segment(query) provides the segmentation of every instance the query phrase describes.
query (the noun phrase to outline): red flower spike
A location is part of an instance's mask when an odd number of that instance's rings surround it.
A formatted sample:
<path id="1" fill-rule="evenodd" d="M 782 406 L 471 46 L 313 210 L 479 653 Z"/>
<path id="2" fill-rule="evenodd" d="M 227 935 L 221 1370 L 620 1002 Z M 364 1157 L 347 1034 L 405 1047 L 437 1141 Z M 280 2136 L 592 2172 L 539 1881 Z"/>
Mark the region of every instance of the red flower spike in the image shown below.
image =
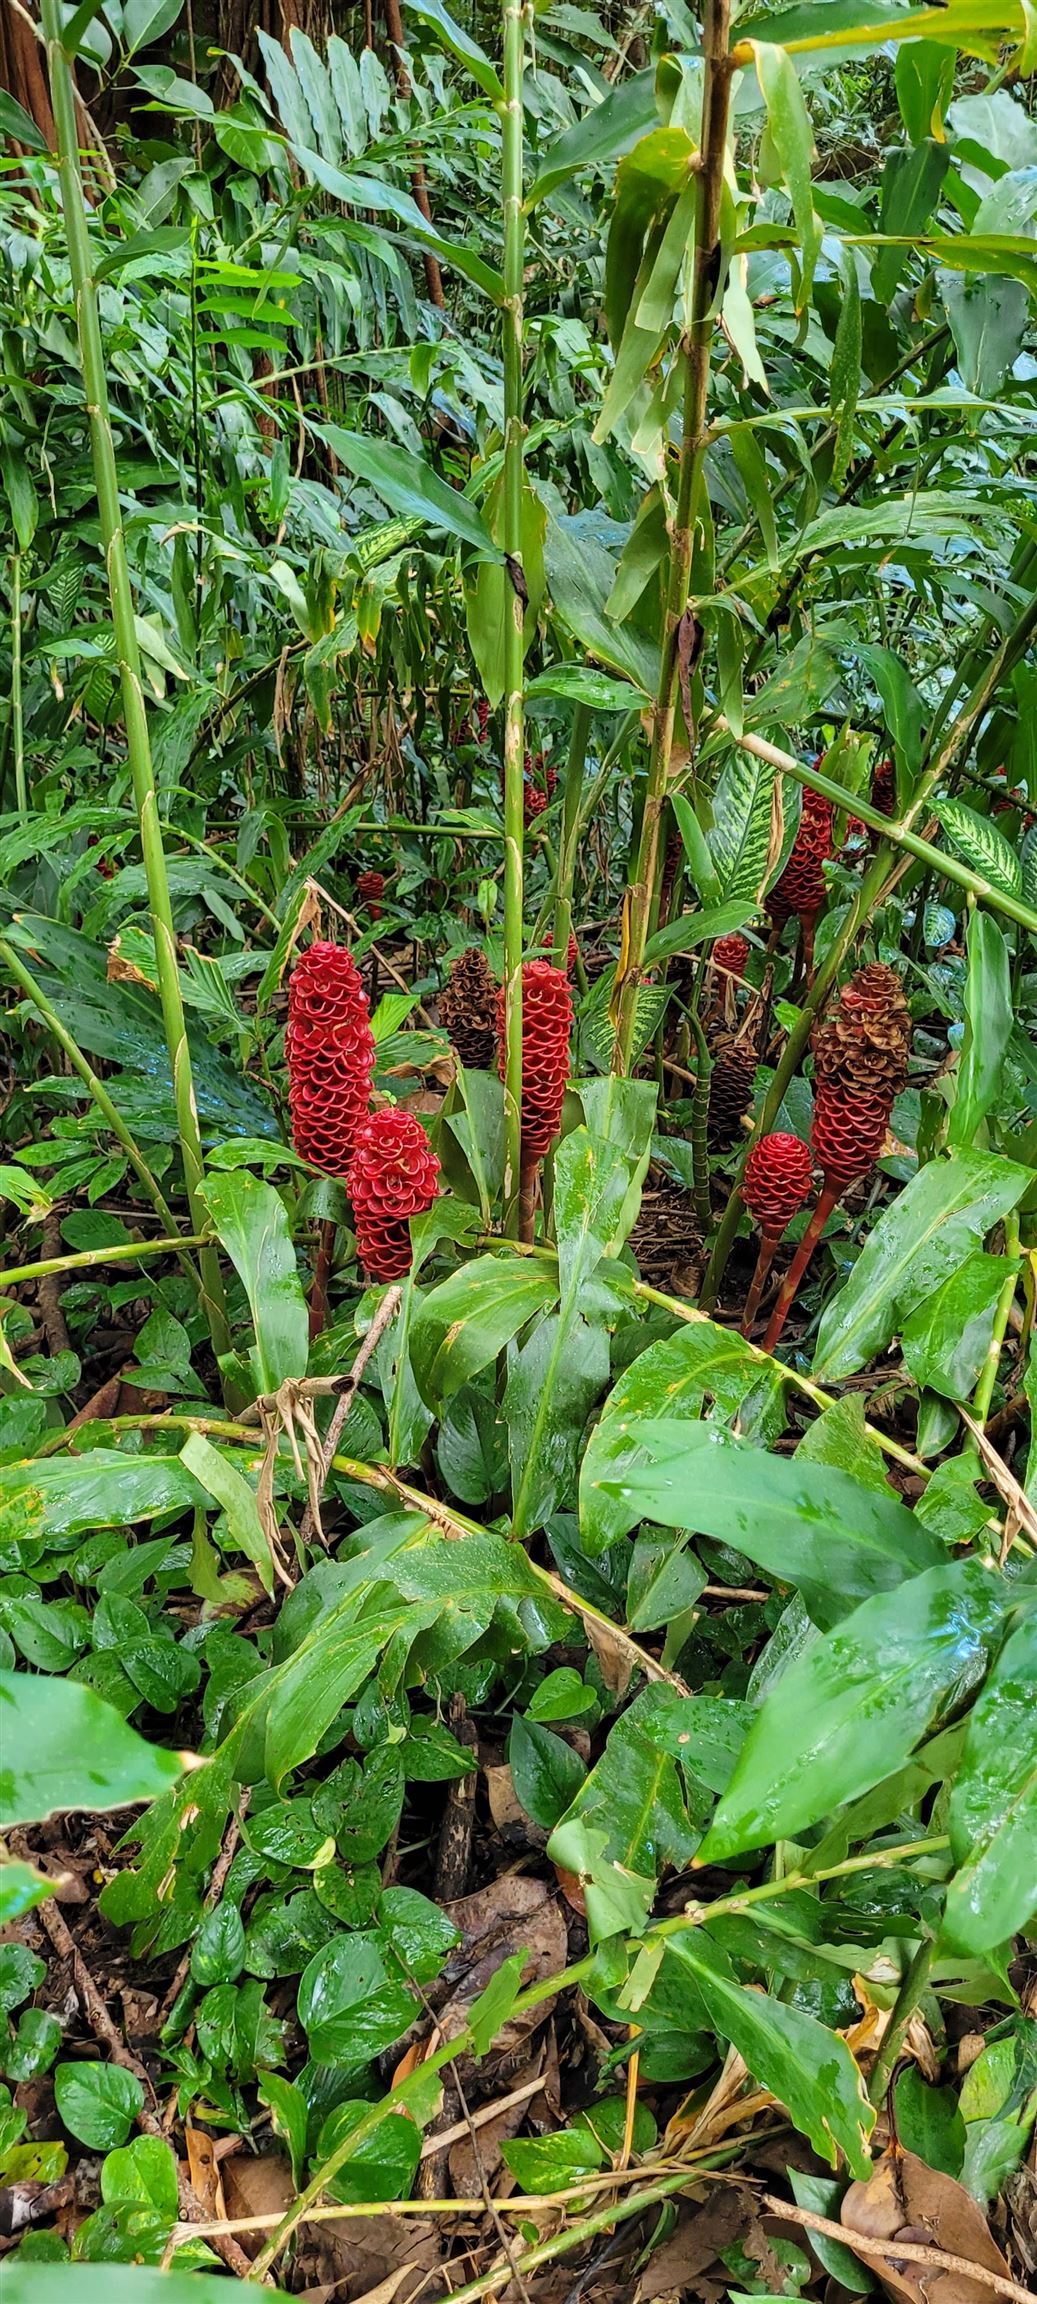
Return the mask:
<path id="1" fill-rule="evenodd" d="M 711 958 L 714 966 L 720 974 L 742 978 L 749 955 L 749 946 L 747 940 L 737 932 L 718 938 L 712 948 Z"/>
<path id="2" fill-rule="evenodd" d="M 808 788 L 804 788 L 801 818 L 794 843 L 784 870 L 767 900 L 769 915 L 776 926 L 782 926 L 793 915 L 808 919 L 815 918 L 823 906 L 827 892 L 822 864 L 832 856 L 833 809 L 831 803 Z"/>
<path id="3" fill-rule="evenodd" d="M 399 1108 L 387 1108 L 370 1115 L 360 1128 L 345 1181 L 352 1207 L 360 1263 L 371 1278 L 387 1281 L 400 1279 L 409 1271 L 412 1260 L 409 1219 L 426 1211 L 438 1196 L 440 1164 L 418 1119 Z"/>
<path id="4" fill-rule="evenodd" d="M 566 973 L 571 982 L 575 974 L 578 955 L 578 945 L 576 936 L 574 932 L 570 932 L 567 949 L 566 966 Z"/>
<path id="5" fill-rule="evenodd" d="M 311 945 L 297 960 L 289 983 L 286 1049 L 293 1144 L 301 1156 L 329 1175 L 344 1176 L 358 1132 L 368 1108 L 376 1048 L 370 1028 L 368 1004 L 358 970 L 347 949 L 324 940 Z"/>
<path id="6" fill-rule="evenodd" d="M 852 1096 L 839 1086 L 821 1081 L 816 1084 L 811 1143 L 826 1186 L 840 1193 L 868 1172 L 880 1154 L 889 1123 L 890 1101 L 885 1097 Z"/>
<path id="7" fill-rule="evenodd" d="M 367 907 L 372 921 L 380 920 L 385 886 L 385 880 L 382 873 L 374 869 L 366 870 L 359 874 L 356 883 L 356 893 L 359 900 Z"/>
<path id="8" fill-rule="evenodd" d="M 872 778 L 870 796 L 873 807 L 891 819 L 896 812 L 896 781 L 894 763 L 890 757 L 877 762 Z"/>
<path id="9" fill-rule="evenodd" d="M 573 1013 L 571 992 L 565 972 L 544 961 L 524 962 L 522 974 L 523 999 L 522 1022 L 523 1070 L 521 1121 L 521 1151 L 524 1165 L 543 1156 L 549 1149 L 560 1129 L 562 1105 L 569 1074 L 569 1047 Z M 498 1010 L 498 1063 L 501 1079 L 505 1077 L 504 994 L 502 990 Z"/>
<path id="10" fill-rule="evenodd" d="M 741 1186 L 742 1196 L 751 1215 L 765 1234 L 780 1234 L 809 1197 L 812 1180 L 812 1161 L 809 1147 L 793 1134 L 773 1133 L 762 1138 L 753 1149 L 746 1164 Z"/>

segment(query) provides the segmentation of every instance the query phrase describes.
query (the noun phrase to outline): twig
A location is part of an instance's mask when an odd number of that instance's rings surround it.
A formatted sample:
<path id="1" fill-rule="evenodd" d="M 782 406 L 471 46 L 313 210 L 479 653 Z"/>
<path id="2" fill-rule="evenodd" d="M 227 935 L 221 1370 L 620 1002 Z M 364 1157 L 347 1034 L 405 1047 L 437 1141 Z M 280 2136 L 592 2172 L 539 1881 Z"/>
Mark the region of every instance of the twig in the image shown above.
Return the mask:
<path id="1" fill-rule="evenodd" d="M 309 879 L 306 884 L 318 900 L 346 922 L 354 936 L 359 938 L 364 932 L 353 915 L 331 898 L 319 882 Z M 410 999 L 413 990 L 388 957 L 383 947 L 371 940 L 366 947 L 386 970 L 401 991 Z M 440 1029 L 421 1002 L 415 1003 L 417 1013 L 430 1031 L 438 1034 Z"/>
<path id="2" fill-rule="evenodd" d="M 863 2257 L 898 2262 L 902 2260 L 937 2270 L 966 2276 L 1016 2304 L 1033 2304 L 1033 2291 L 1003 2275 L 995 2273 L 975 2261 L 935 2247 L 892 2238 L 878 2239 L 858 2233 L 853 2228 L 787 2202 L 775 2196 L 763 2195 L 763 2205 L 770 2214 L 842 2243 Z"/>
<path id="3" fill-rule="evenodd" d="M 116 2026 L 100 1992 L 78 1950 L 62 1916 L 49 1898 L 37 1907 L 37 1916 L 59 1957 L 70 1963 L 75 1988 L 97 2042 L 107 2048 L 111 2061 L 130 2072 L 154 2102 L 154 2090 L 145 2066 L 135 2057 Z M 177 2161 L 178 2200 L 182 2218 L 192 2229 L 205 2220 L 205 2209 L 181 2164 Z M 226 2232 L 213 2233 L 213 2246 L 227 2267 L 240 2278 L 248 2277 L 252 2270 L 251 2262 L 234 2238 Z M 144 2104 L 136 2116 L 137 2124 L 145 2134 L 164 2140 L 160 2118 Z M 20 1834 L 9 1835 L 9 1846 L 24 1860 L 32 1862 L 32 1852 Z"/>
<path id="4" fill-rule="evenodd" d="M 365 1369 L 382 1336 L 398 1311 L 402 1300 L 402 1292 L 398 1285 L 387 1290 L 361 1343 L 349 1373 L 340 1392 L 323 1445 L 320 1470 L 318 1476 L 318 1501 L 322 1497 L 333 1462 L 339 1440 Z M 300 1530 L 300 1541 L 304 1546 L 312 1539 L 315 1521 L 312 1504 L 308 1501 Z"/>
<path id="5" fill-rule="evenodd" d="M 447 2151 L 456 2143 L 470 2137 L 471 2131 L 484 2125 L 530 2099 L 544 2089 L 544 2080 L 541 2074 L 503 2097 L 481 2107 L 442 2132 L 426 2136 L 423 2142 L 420 2156 L 422 2160 Z"/>

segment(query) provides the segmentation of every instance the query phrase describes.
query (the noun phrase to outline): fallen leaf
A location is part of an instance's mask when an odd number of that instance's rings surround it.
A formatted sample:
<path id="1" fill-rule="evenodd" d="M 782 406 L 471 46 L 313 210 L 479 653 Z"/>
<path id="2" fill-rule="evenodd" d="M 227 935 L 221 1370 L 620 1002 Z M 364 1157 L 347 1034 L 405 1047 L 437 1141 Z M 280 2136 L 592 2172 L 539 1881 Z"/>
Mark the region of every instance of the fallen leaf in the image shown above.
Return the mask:
<path id="1" fill-rule="evenodd" d="M 214 2139 L 203 2130 L 187 2125 L 184 2132 L 190 2179 L 194 2191 L 204 2208 L 207 2219 L 224 2219 L 227 2213 L 218 2162 L 216 2156 Z"/>
<path id="2" fill-rule="evenodd" d="M 520 1950 L 526 1954 L 523 1988 L 542 1981 L 566 1965 L 568 1942 L 565 1921 L 557 1899 L 544 1881 L 507 1873 L 472 1895 L 446 1901 L 442 1909 L 462 1934 L 462 1944 L 448 1961 L 444 1974 L 451 1996 L 436 2011 L 437 2031 L 446 2040 L 465 2028 L 471 2002 L 483 1991 L 504 1960 Z M 462 2076 L 468 2075 L 482 2098 L 497 2086 L 501 2065 L 516 2057 L 549 2014 L 554 2001 L 547 2000 L 504 2026 L 494 2045 L 491 2057 L 476 2068 L 469 2059 L 461 2060 Z"/>
<path id="3" fill-rule="evenodd" d="M 869 2238 L 894 2240 L 898 2235 L 910 2243 L 929 2246 L 963 2258 L 1009 2279 L 1010 2268 L 995 2242 L 979 2206 L 963 2186 L 908 2151 L 890 2149 L 880 2158 L 869 2180 L 851 2184 L 841 2205 L 841 2221 L 846 2230 Z M 869 2258 L 868 2263 L 890 2295 L 908 2304 L 990 2304 L 990 2287 L 963 2274 L 902 2260 Z"/>

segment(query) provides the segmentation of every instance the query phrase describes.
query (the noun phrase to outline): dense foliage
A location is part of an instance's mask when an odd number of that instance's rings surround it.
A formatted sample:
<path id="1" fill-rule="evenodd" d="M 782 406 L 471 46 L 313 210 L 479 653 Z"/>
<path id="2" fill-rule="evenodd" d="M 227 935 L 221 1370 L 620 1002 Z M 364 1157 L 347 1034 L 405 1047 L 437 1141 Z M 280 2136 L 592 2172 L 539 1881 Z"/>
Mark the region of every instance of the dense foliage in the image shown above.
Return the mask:
<path id="1" fill-rule="evenodd" d="M 1020 0 L 839 0 L 602 20 L 566 0 L 471 29 L 436 0 L 411 0 L 405 50 L 261 30 L 247 58 L 203 47 L 177 0 L 40 1 L 51 111 L 0 94 L 4 714 L 0 726 L 0 957 L 6 1012 L 0 1328 L 1 2167 L 11 2304 L 64 2304 L 86 2265 L 176 2266 L 199 2297 L 226 2271 L 312 2286 L 313 2208 L 453 2197 L 449 2141 L 506 2098 L 470 2161 L 481 2254 L 429 2221 L 432 2292 L 474 2299 L 602 2242 L 623 2284 L 714 2170 L 766 2178 L 772 2222 L 718 2243 L 721 2294 L 797 2294 L 816 2274 L 797 2216 L 834 2283 L 921 2299 L 933 2248 L 945 2304 L 1023 2293 L 1037 2249 L 1026 2171 L 1037 2104 L 1033 1923 L 1037 1908 L 1037 1466 L 1030 1440 L 1037 1193 L 1037 558 L 1033 514 L 1037 172 L 1032 15 Z M 288 2186 L 245 2255 L 199 2147 L 213 2136 L 288 2162 Z"/>

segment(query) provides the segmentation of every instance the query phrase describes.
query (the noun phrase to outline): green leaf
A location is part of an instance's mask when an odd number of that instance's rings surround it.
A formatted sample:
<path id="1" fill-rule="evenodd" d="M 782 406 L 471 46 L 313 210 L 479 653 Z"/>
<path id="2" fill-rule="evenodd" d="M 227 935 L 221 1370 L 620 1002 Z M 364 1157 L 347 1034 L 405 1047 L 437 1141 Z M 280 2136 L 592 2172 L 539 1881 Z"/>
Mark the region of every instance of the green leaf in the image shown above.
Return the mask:
<path id="1" fill-rule="evenodd" d="M 772 765 L 736 750 L 725 764 L 713 800 L 713 825 L 707 839 L 725 903 L 744 901 L 758 908 L 768 877 L 775 771 Z"/>
<path id="2" fill-rule="evenodd" d="M 192 1508 L 202 1500 L 197 1484 L 177 1457 L 136 1457 L 115 1449 L 97 1449 L 75 1458 L 40 1458 L 28 1463 L 0 1464 L 0 1513 L 19 1523 L 19 1535 L 23 1544 L 36 1537 L 53 1540 L 93 1532 L 100 1528 L 138 1523 L 157 1515 Z"/>
<path id="3" fill-rule="evenodd" d="M 854 2177 L 865 2179 L 872 2171 L 868 2143 L 876 2119 L 859 2070 L 845 2042 L 803 2009 L 739 1985 L 706 1929 L 690 1930 L 669 1940 L 666 1957 L 688 1972 L 705 2004 L 720 2038 L 736 2047 L 753 2077 L 784 2105 L 797 2129 L 808 2138 L 815 2151 L 834 2168 L 842 2152 Z"/>
<path id="4" fill-rule="evenodd" d="M 54 1892 L 54 1880 L 37 1872 L 30 1866 L 19 1861 L 0 1860 L 0 1928 L 5 1928 L 23 1917 L 37 1905 Z"/>
<path id="5" fill-rule="evenodd" d="M 355 2150 L 326 2187 L 328 2197 L 340 2204 L 350 2206 L 369 2201 L 391 2201 L 408 2197 L 421 2155 L 422 2131 L 403 2104 L 395 2108 L 390 2101 L 375 2128 L 359 2140 Z M 372 2106 L 365 2100 L 347 2101 L 336 2106 L 322 2126 L 316 2149 L 317 2164 L 323 2163 L 370 2114 Z"/>
<path id="6" fill-rule="evenodd" d="M 963 861 L 994 888 L 1016 898 L 1020 898 L 1022 876 L 1019 861 L 1006 838 L 989 818 L 981 816 L 956 797 L 943 797 L 934 804 L 934 812 Z"/>
<path id="7" fill-rule="evenodd" d="M 67 1679 L 46 1679 L 0 1670 L 0 1718 L 6 1731 L 0 1734 L 0 1826 L 43 1820 L 57 1810 L 118 1808 L 154 1798 L 179 1779 L 184 1763 L 180 1755 L 146 1743 L 113 1708 L 84 1686 Z"/>
<path id="8" fill-rule="evenodd" d="M 796 310 L 802 311 L 809 303 L 815 266 L 821 247 L 821 230 L 813 204 L 812 163 L 814 146 L 812 130 L 795 66 L 784 48 L 754 40 L 753 51 L 759 85 L 766 107 L 769 138 L 791 200 L 803 259 Z"/>
<path id="9" fill-rule="evenodd" d="M 592 1134 L 584 1127 L 565 1135 L 554 1158 L 554 1213 L 560 1288 L 564 1305 L 590 1277 L 603 1256 L 618 1257 L 626 1236 L 621 1226 L 631 1175 L 631 1164 L 621 1146 Z"/>
<path id="10" fill-rule="evenodd" d="M 136 2117 L 144 2105 L 144 2087 L 134 2074 L 114 2063 L 85 2062 L 57 2065 L 54 2074 L 54 2091 L 57 2110 L 64 2125 L 75 2138 L 93 2150 L 106 2152 L 125 2143 Z"/>
<path id="11" fill-rule="evenodd" d="M 882 176 L 879 232 L 909 245 L 892 245 L 881 249 L 872 266 L 872 284 L 878 302 L 889 305 L 910 257 L 910 243 L 921 234 L 933 214 L 950 161 L 950 153 L 945 142 L 928 137 L 910 146 L 894 148 L 887 156 Z"/>
<path id="12" fill-rule="evenodd" d="M 964 995 L 966 1028 L 957 1078 L 957 1092 L 949 1123 L 949 1142 L 968 1147 L 996 1102 L 1014 1022 L 1009 951 L 1003 931 L 989 914 L 977 909 L 970 914 L 967 935 L 968 970 Z"/>
<path id="13" fill-rule="evenodd" d="M 857 1372 L 882 1350 L 912 1312 L 1019 1201 L 1030 1184 L 1030 1172 L 997 1156 L 960 1150 L 947 1159 L 931 1161 L 915 1175 L 877 1221 L 847 1281 L 821 1319 L 814 1370 L 817 1380 L 826 1384 Z"/>
<path id="14" fill-rule="evenodd" d="M 586 1766 L 570 1745 L 531 1717 L 524 1720 L 519 1713 L 513 1717 L 508 1744 L 508 1756 L 515 1792 L 522 1807 L 535 1824 L 548 1831 L 552 1830 L 575 1798 L 586 1777 Z"/>
<path id="15" fill-rule="evenodd" d="M 1037 1667 L 1037 1617 L 1031 1616 L 1011 1635 L 971 1712 L 962 1761 L 951 1791 L 949 1826 L 952 1849 L 958 1868 L 947 1892 L 943 1934 L 953 1949 L 973 1956 L 1005 1943 L 1027 1925 L 1037 1907 L 1037 1707 L 1033 1704 Z"/>
<path id="16" fill-rule="evenodd" d="M 285 1380 L 305 1375 L 309 1349 L 307 1305 L 298 1275 L 284 1204 L 273 1186 L 242 1170 L 208 1178 L 203 1195 L 214 1225 L 244 1285 L 252 1316 L 257 1343 L 249 1355 L 259 1392 L 274 1393 Z"/>
<path id="17" fill-rule="evenodd" d="M 425 1296 L 415 1315 L 411 1339 L 412 1366 L 423 1398 L 437 1409 L 465 1383 L 496 1358 L 514 1335 L 557 1298 L 557 1277 L 554 1271 L 535 1262 L 485 1255 L 465 1265 Z"/>
<path id="18" fill-rule="evenodd" d="M 74 2270 L 77 2304 L 226 2304 L 226 2282 L 225 2278 L 104 2262 L 92 2264 L 77 2263 Z M 16 2250 L 4 2268 L 4 2304 L 68 2304 L 70 2271 L 66 2262 L 42 2263 Z"/>
<path id="19" fill-rule="evenodd" d="M 555 2131 L 542 2137 L 521 2138 L 502 2146 L 503 2158 L 525 2193 L 536 2196 L 564 2190 L 579 2183 L 581 2178 L 601 2167 L 605 2157 L 602 2146 L 587 2128 Z M 514 2205 L 520 2205 L 520 2195 Z"/>
<path id="20" fill-rule="evenodd" d="M 647 70 L 627 76 L 596 104 L 591 104 L 574 125 L 566 129 L 543 153 L 541 168 L 526 199 L 527 210 L 532 210 L 543 198 L 582 170 L 603 170 L 628 152 L 657 119 L 654 71 Z"/>
<path id="21" fill-rule="evenodd" d="M 21 145 L 27 152 L 44 153 L 48 148 L 47 143 L 36 122 L 23 108 L 7 90 L 0 90 L 0 136 Z"/>
<path id="22" fill-rule="evenodd" d="M 502 557 L 481 515 L 470 499 L 443 480 L 428 464 L 397 441 L 390 442 L 347 430 L 332 422 L 323 427 L 323 435 L 350 472 L 369 485 L 391 510 L 409 518 L 420 518 L 426 527 L 452 535 L 471 546 L 480 557 L 497 562 Z"/>
<path id="23" fill-rule="evenodd" d="M 647 941 L 644 958 L 646 965 L 657 965 L 660 961 L 691 951 L 743 927 L 758 909 L 758 899 L 744 896 L 706 911 L 683 914 L 658 931 Z"/>
<path id="24" fill-rule="evenodd" d="M 496 101 L 503 97 L 503 87 L 498 74 L 486 52 L 454 18 L 440 0 L 407 0 L 410 13 L 434 27 L 447 51 L 465 66 L 482 91 Z"/>
<path id="25" fill-rule="evenodd" d="M 221 1508 L 225 1516 L 226 1531 L 232 1545 L 241 1550 L 255 1565 L 264 1588 L 270 1595 L 273 1590 L 273 1567 L 269 1545 L 260 1520 L 255 1491 L 227 1453 L 218 1449 L 200 1433 L 192 1432 L 181 1451 L 181 1460 Z"/>
<path id="26" fill-rule="evenodd" d="M 550 697 L 585 705 L 590 709 L 608 713 L 622 713 L 630 710 L 633 701 L 629 684 L 596 670 L 592 666 L 575 663 L 560 663 L 537 674 L 529 682 L 525 690 L 527 703 L 534 703 L 542 697 Z"/>
<path id="27" fill-rule="evenodd" d="M 691 804 L 685 795 L 674 792 L 671 803 L 683 844 L 689 872 L 697 894 L 705 907 L 719 907 L 722 901 L 722 888 L 710 851 L 709 844 Z"/>
<path id="28" fill-rule="evenodd" d="M 239 1909 L 232 1903 L 225 1900 L 205 1915 L 191 1948 L 190 1972 L 195 1983 L 206 1989 L 216 1985 L 236 1982 L 245 1962 L 245 1932 Z"/>
<path id="29" fill-rule="evenodd" d="M 111 2206 L 127 2203 L 147 2205 L 173 2225 L 178 2215 L 177 2167 L 172 2148 L 162 2137 L 140 2135 L 125 2147 L 108 2152 L 101 2169 L 101 2193 L 105 2204 Z"/>
<path id="30" fill-rule="evenodd" d="M 658 681 L 658 648 L 629 624 L 615 621 L 605 609 L 616 579 L 616 562 L 601 534 L 600 525 L 590 513 L 549 518 L 545 540 L 545 563 L 552 604 L 558 619 L 581 649 L 632 683 L 631 706 L 640 709 L 655 692 Z"/>
<path id="31" fill-rule="evenodd" d="M 637 1442 L 649 1461 L 601 1483 L 620 1504 L 627 1528 L 646 1518 L 726 1542 L 772 1576 L 797 1586 L 814 1620 L 824 1628 L 832 1625 L 872 1593 L 893 1591 L 907 1575 L 936 1565 L 942 1548 L 888 1488 L 883 1495 L 831 1467 L 767 1454 L 709 1424 L 648 1420 L 635 1426 Z"/>
<path id="32" fill-rule="evenodd" d="M 523 1536 L 568 1502 L 575 1487 L 579 1452 L 588 1416 L 607 1386 L 609 1374 L 609 1342 L 605 1326 L 583 1319 L 571 1295 L 562 1314 L 545 1316 L 524 1344 L 510 1353 L 503 1407 L 508 1433 L 514 1502 L 512 1537 Z"/>
<path id="33" fill-rule="evenodd" d="M 912 2064 L 901 2070 L 896 2082 L 894 2096 L 897 2130 L 902 2146 L 925 2161 L 926 2165 L 956 2179 L 960 2176 L 966 2140 L 966 2127 L 953 2088 L 928 2085 L 922 2078 L 916 2066 Z"/>
<path id="34" fill-rule="evenodd" d="M 715 1862 L 802 1832 L 896 1771 L 948 1705 L 959 1700 L 983 1672 L 987 1647 L 1006 1603 L 1006 1591 L 995 1570 L 976 1558 L 937 1567 L 867 1601 L 826 1637 L 812 1642 L 791 1661 L 765 1697 L 700 1852 L 702 1862 Z"/>
<path id="35" fill-rule="evenodd" d="M 580 1478 L 581 1541 L 587 1551 L 596 1555 L 623 1536 L 631 1524 L 622 1493 L 615 1488 L 648 1459 L 641 1441 L 642 1424 L 664 1404 L 669 1418 L 699 1418 L 708 1394 L 714 1404 L 712 1429 L 737 1415 L 742 1433 L 765 1442 L 777 1438 L 784 1426 L 784 1372 L 777 1363 L 762 1362 L 742 1337 L 705 1319 L 686 1326 L 640 1353 L 612 1387 L 585 1451 Z"/>
<path id="36" fill-rule="evenodd" d="M 919 1305 L 903 1327 L 902 1344 L 905 1362 L 918 1384 L 956 1402 L 967 1401 L 973 1390 L 990 1344 L 994 1310 L 1004 1283 L 1019 1267 L 1010 1259 L 977 1252 L 967 1257 L 934 1294 Z"/>
<path id="37" fill-rule="evenodd" d="M 682 1869 L 696 1852 L 699 1836 L 691 1825 L 675 1760 L 656 1731 L 656 1715 L 664 1710 L 670 1691 L 653 1688 L 645 1689 L 613 1725 L 604 1752 L 576 1794 L 565 1819 L 552 1838 L 549 1851 L 558 1862 L 570 1864 L 565 1852 L 571 1827 L 578 1826 L 583 1833 L 600 1834 L 600 1857 L 594 1862 L 594 1876 L 605 1886 L 613 1870 L 651 1882 L 669 1865 Z"/>
<path id="38" fill-rule="evenodd" d="M 898 104 L 908 136 L 914 144 L 940 134 L 954 85 L 954 56 L 936 42 L 914 39 L 898 48 L 895 67 L 895 81 Z"/>
<path id="39" fill-rule="evenodd" d="M 944 274 L 940 280 L 940 292 L 957 351 L 965 388 L 982 398 L 991 399 L 998 395 L 1021 350 L 1026 333 L 1033 283 L 1021 279 L 996 276 L 956 280 Z"/>
<path id="40" fill-rule="evenodd" d="M 377 1934 L 357 1932 L 331 1940 L 310 1962 L 301 1976 L 298 1994 L 298 2017 L 307 2035 L 311 2057 L 318 2062 L 358 2067 L 388 2048 L 402 2035 L 418 2011 L 418 2004 L 406 1985 L 387 1966 Z"/>

